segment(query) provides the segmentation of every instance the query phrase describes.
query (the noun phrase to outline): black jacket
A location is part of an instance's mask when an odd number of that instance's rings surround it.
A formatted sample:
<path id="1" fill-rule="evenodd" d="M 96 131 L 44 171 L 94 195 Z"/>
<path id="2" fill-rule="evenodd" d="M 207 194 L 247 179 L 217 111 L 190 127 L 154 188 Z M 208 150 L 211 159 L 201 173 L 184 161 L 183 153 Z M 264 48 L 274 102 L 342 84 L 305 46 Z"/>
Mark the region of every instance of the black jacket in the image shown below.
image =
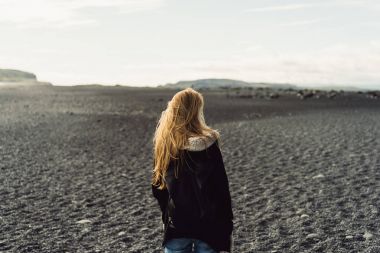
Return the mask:
<path id="1" fill-rule="evenodd" d="M 172 160 L 169 165 L 166 177 L 167 189 L 161 190 L 152 185 L 153 196 L 158 200 L 162 214 L 162 220 L 165 225 L 164 230 L 163 246 L 169 240 L 173 238 L 185 237 L 198 239 L 203 241 L 210 245 L 215 251 L 231 251 L 231 236 L 233 228 L 233 215 L 228 181 L 222 157 L 217 140 L 214 140 L 211 145 L 204 149 L 199 151 L 183 150 L 185 161 L 180 167 L 178 171 L 178 177 L 175 176 L 175 162 Z"/>

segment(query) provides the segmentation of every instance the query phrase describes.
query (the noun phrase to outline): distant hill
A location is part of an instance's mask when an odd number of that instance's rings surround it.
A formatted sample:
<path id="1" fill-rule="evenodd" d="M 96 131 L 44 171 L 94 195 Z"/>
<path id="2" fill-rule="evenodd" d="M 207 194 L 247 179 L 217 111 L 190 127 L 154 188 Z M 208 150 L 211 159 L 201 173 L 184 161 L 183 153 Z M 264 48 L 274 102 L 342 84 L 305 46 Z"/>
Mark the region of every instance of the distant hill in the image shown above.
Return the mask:
<path id="1" fill-rule="evenodd" d="M 325 90 L 335 90 L 354 91 L 352 92 L 360 91 L 364 91 L 369 90 L 352 86 L 317 86 L 319 85 L 307 86 L 295 85 L 291 84 L 271 83 L 247 82 L 238 80 L 228 79 L 197 79 L 199 80 L 184 81 L 180 81 L 176 83 L 170 83 L 163 85 L 158 86 L 160 87 L 182 89 L 189 87 L 197 89 L 227 88 L 242 87 L 262 88 L 283 89 L 289 89 L 300 90 L 304 89 Z"/>
<path id="2" fill-rule="evenodd" d="M 5 86 L 19 86 L 40 85 L 51 85 L 50 83 L 38 81 L 36 75 L 32 73 L 18 70 L 10 69 L 0 69 L 0 85 Z"/>
<path id="3" fill-rule="evenodd" d="M 191 87 L 196 89 L 203 88 L 224 88 L 245 87 L 250 87 L 257 88 L 261 87 L 276 88 L 288 89 L 289 88 L 297 89 L 298 87 L 294 85 L 288 84 L 280 84 L 258 83 L 252 83 L 238 80 L 226 79 L 198 79 L 200 80 L 184 81 L 180 81 L 174 84 L 170 83 L 162 86 L 169 88 L 178 88 L 182 89 L 184 88 Z"/>
<path id="4" fill-rule="evenodd" d="M 31 81 L 29 80 L 37 81 L 37 78 L 35 74 L 18 70 L 8 69 L 0 69 L 0 82 L 14 82 L 27 81 L 25 80 Z"/>

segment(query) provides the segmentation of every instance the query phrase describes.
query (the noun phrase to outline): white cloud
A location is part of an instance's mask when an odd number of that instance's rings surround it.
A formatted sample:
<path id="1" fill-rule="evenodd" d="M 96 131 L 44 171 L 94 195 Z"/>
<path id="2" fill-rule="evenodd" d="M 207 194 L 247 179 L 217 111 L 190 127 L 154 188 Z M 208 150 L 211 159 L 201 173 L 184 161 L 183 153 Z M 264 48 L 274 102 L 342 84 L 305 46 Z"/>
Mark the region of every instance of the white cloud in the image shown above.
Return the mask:
<path id="1" fill-rule="evenodd" d="M 139 83 L 159 83 L 174 82 L 185 79 L 210 78 L 214 77 L 221 78 L 229 78 L 257 82 L 291 83 L 302 85 L 344 85 L 346 86 L 355 85 L 359 87 L 370 87 L 380 89 L 380 72 L 377 70 L 380 65 L 380 41 L 373 41 L 362 47 L 358 48 L 343 44 L 332 46 L 313 52 L 287 54 L 267 51 L 265 49 L 255 50 L 249 55 L 244 48 L 241 55 L 217 61 L 184 62 L 176 63 L 132 65 L 124 66 L 124 70 L 127 76 L 131 77 Z"/>
<path id="2" fill-rule="evenodd" d="M 378 22 L 362 22 L 360 25 L 367 27 L 380 27 L 380 21 Z"/>
<path id="3" fill-rule="evenodd" d="M 302 26 L 314 24 L 320 23 L 322 21 L 326 19 L 318 18 L 316 19 L 312 19 L 302 20 L 291 22 L 280 24 L 280 26 L 284 26 L 288 27 L 295 26 Z"/>
<path id="4" fill-rule="evenodd" d="M 340 6 L 353 7 L 367 7 L 372 9 L 380 7 L 379 3 L 375 3 L 375 1 L 371 0 L 334 0 L 322 1 L 317 2 L 302 3 L 282 4 L 268 6 L 258 7 L 251 8 L 244 11 L 245 12 L 269 12 L 290 11 L 294 11 L 322 7 Z"/>
<path id="5" fill-rule="evenodd" d="M 56 26 L 60 27 L 65 26 L 79 25 L 88 24 L 96 22 L 95 17 L 87 16 L 82 12 L 86 9 L 91 8 L 115 8 L 118 13 L 124 13 L 140 11 L 151 10 L 162 6 L 164 0 L 0 0 L 0 8 L 1 12 L 0 19 L 0 23 L 11 23 L 23 26 Z"/>
<path id="6" fill-rule="evenodd" d="M 245 12 L 262 12 L 281 11 L 285 11 L 298 10 L 308 8 L 315 6 L 315 4 L 307 3 L 309 4 L 294 4 L 280 5 L 276 5 L 263 7 L 259 7 L 246 10 Z"/>

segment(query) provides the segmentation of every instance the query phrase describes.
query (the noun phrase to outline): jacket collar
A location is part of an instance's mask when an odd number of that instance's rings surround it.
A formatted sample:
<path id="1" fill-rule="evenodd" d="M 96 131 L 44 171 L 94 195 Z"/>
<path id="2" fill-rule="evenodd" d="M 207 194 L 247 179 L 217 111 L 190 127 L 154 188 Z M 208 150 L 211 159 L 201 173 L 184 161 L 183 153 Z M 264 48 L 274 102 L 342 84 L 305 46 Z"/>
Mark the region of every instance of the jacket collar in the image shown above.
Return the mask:
<path id="1" fill-rule="evenodd" d="M 215 142 L 216 138 L 210 135 L 206 135 L 206 136 L 189 137 L 188 142 L 189 142 L 187 146 L 186 146 L 183 148 L 189 151 L 201 151 L 206 149 L 212 145 Z"/>

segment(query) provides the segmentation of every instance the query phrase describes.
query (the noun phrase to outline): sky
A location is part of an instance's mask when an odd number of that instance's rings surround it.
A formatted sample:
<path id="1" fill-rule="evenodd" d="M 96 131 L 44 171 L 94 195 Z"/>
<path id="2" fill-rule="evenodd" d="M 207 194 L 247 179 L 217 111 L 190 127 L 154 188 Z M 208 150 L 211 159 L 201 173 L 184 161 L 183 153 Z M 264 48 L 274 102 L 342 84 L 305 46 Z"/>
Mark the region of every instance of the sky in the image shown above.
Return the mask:
<path id="1" fill-rule="evenodd" d="M 149 86 L 203 78 L 227 78 L 255 82 L 289 83 L 306 86 L 316 86 L 341 85 L 380 89 L 380 1 L 374 0 L 205 0 L 0 0 L 0 68 L 20 69 L 35 73 L 41 81 L 49 81 L 56 85 L 93 84 Z"/>

